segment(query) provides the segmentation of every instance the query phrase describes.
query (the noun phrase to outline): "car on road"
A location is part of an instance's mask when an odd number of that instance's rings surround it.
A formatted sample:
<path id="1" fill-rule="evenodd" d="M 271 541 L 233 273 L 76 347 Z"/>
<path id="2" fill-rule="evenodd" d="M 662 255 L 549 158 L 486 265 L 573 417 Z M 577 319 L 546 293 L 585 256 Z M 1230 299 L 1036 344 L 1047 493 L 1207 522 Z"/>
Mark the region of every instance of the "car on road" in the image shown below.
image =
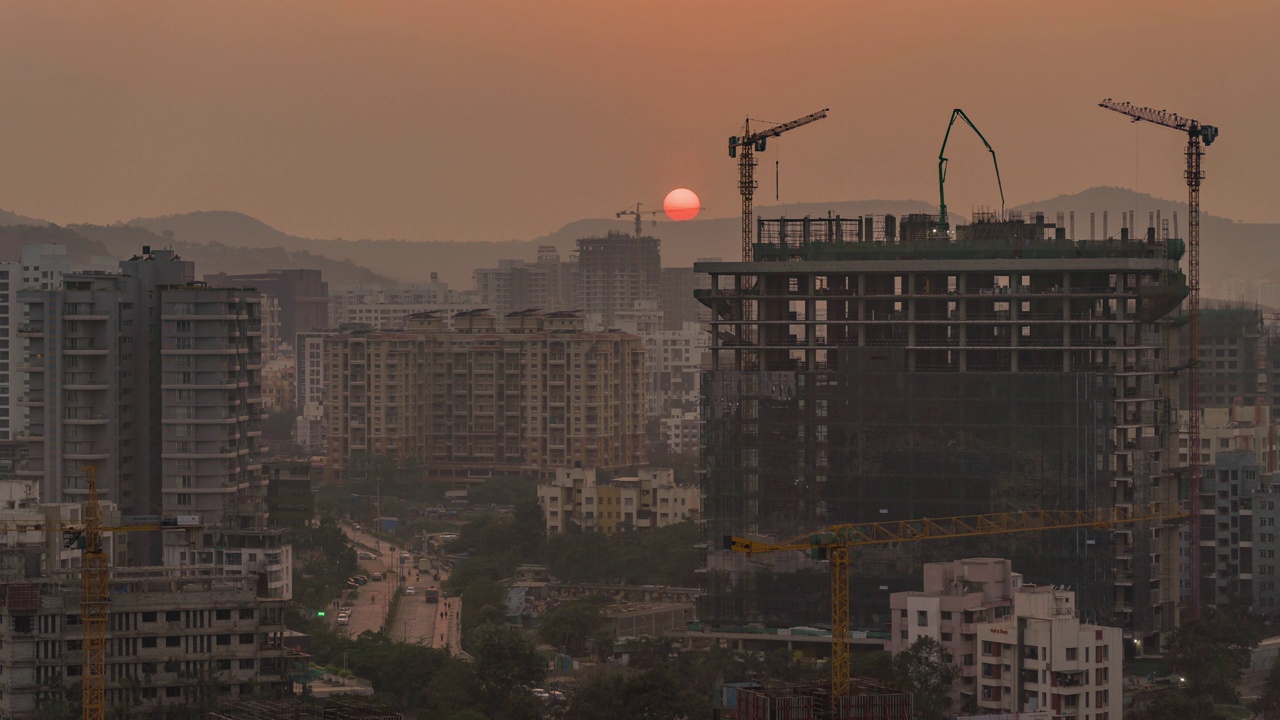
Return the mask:
<path id="1" fill-rule="evenodd" d="M 351 526 L 353 530 L 357 530 L 357 531 L 361 529 L 361 527 L 359 523 L 352 523 Z"/>
<path id="2" fill-rule="evenodd" d="M 349 615 L 339 615 L 337 622 L 338 626 L 347 626 L 349 623 Z"/>
<path id="3" fill-rule="evenodd" d="M 406 589 L 405 594 L 410 595 L 416 595 L 416 588 L 412 586 L 411 586 Z"/>
<path id="4" fill-rule="evenodd" d="M 380 581 L 384 578 L 381 572 L 374 572 L 372 576 L 372 581 Z"/>
<path id="5" fill-rule="evenodd" d="M 370 552 L 365 551 L 361 551 L 357 553 L 360 560 L 376 560 L 377 556 Z"/>

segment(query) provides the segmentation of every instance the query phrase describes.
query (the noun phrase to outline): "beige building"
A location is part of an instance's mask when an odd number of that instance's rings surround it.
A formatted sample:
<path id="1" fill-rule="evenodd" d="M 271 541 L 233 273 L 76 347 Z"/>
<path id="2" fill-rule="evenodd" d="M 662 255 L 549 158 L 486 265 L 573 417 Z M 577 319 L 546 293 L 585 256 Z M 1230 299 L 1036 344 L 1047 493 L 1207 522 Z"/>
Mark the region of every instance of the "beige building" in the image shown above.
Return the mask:
<path id="1" fill-rule="evenodd" d="M 1122 717 L 1122 629 L 1080 623 L 1075 604 L 1075 593 L 1055 586 L 1023 584 L 1021 575 L 1012 571 L 1009 559 L 973 558 L 947 563 L 929 563 L 924 566 L 924 591 L 891 594 L 892 628 L 888 647 L 895 655 L 922 637 L 935 638 L 962 673 L 953 691 L 953 710 L 972 704 L 982 713 L 1050 710 L 1053 718 L 1078 718 L 1082 720 L 1114 720 Z"/>
<path id="2" fill-rule="evenodd" d="M 499 320 L 485 311 L 466 311 L 447 319 L 435 312 L 411 316 L 403 332 L 350 331 L 326 338 L 324 351 L 325 415 L 330 477 L 341 477 L 351 453 L 392 454 L 422 462 L 427 477 L 456 482 L 477 481 L 502 473 L 536 473 L 547 477 L 557 468 L 574 466 L 620 468 L 644 463 L 644 351 L 638 337 L 618 332 L 587 333 L 578 313 L 515 312 Z"/>
<path id="3" fill-rule="evenodd" d="M 1273 413 L 1271 405 L 1245 405 L 1240 404 L 1224 407 L 1202 408 L 1201 437 L 1201 461 L 1203 466 L 1214 466 L 1218 452 L 1248 451 L 1254 453 L 1259 465 L 1268 472 L 1280 471 L 1280 422 Z M 1188 411 L 1181 411 L 1179 415 L 1179 463 L 1188 463 Z"/>
<path id="4" fill-rule="evenodd" d="M 598 478 L 596 468 L 562 468 L 557 470 L 554 480 L 538 487 L 538 496 L 549 533 L 563 532 L 571 525 L 611 533 L 628 526 L 638 529 L 650 529 L 698 519 L 701 511 L 701 497 L 697 487 L 676 484 L 672 469 L 641 469 L 635 477 L 620 477 L 607 480 Z"/>
<path id="5" fill-rule="evenodd" d="M 262 389 L 263 409 L 267 412 L 292 412 L 296 407 L 296 360 L 292 357 L 281 357 L 267 362 L 262 371 Z"/>

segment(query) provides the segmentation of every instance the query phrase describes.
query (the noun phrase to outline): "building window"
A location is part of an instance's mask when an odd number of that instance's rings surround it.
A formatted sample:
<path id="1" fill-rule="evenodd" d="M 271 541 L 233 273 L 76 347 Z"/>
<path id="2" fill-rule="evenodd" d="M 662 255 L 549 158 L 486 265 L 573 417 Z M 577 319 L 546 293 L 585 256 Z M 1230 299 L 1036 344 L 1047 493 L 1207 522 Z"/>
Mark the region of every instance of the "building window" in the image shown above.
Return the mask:
<path id="1" fill-rule="evenodd" d="M 142 648 L 153 648 L 157 647 L 157 638 L 153 637 L 142 637 Z"/>
<path id="2" fill-rule="evenodd" d="M 166 639 L 166 647 L 181 647 L 181 636 L 167 636 Z"/>
<path id="3" fill-rule="evenodd" d="M 917 611 L 917 626 L 922 627 L 928 626 L 928 615 L 927 611 Z"/>
<path id="4" fill-rule="evenodd" d="M 1077 660 L 1077 648 L 1071 647 L 1066 649 L 1066 661 L 1073 661 Z"/>

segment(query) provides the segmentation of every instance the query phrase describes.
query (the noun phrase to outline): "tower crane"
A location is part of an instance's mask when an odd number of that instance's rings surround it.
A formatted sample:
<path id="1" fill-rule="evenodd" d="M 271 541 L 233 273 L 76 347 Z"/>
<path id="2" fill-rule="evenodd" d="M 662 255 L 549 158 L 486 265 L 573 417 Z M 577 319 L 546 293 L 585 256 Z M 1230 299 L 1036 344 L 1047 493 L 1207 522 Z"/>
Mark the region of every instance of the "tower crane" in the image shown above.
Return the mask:
<path id="1" fill-rule="evenodd" d="M 921 541 L 1027 533 L 1051 530 L 1091 527 L 1098 528 L 1153 521 L 1168 522 L 1186 518 L 1186 511 L 1179 506 L 1154 503 L 1131 510 L 1109 507 L 1090 510 L 1035 510 L 942 518 L 837 525 L 779 542 L 766 542 L 725 535 L 723 539 L 725 549 L 752 555 L 789 551 L 809 552 L 814 559 L 826 559 L 829 563 L 831 590 L 831 685 L 833 698 L 848 695 L 850 686 L 849 613 L 849 553 L 851 548 Z"/>
<path id="2" fill-rule="evenodd" d="M 647 215 L 655 217 L 658 215 L 658 211 L 641 211 L 642 203 L 637 203 L 634 210 L 629 208 L 615 214 L 618 219 L 629 215 L 633 215 L 635 219 L 635 235 L 638 239 L 642 234 L 642 216 Z M 656 218 L 653 223 L 656 225 Z"/>
<path id="3" fill-rule="evenodd" d="M 180 529 L 186 531 L 196 530 L 197 526 L 178 527 L 176 523 L 163 523 L 159 525 L 104 526 L 98 494 L 94 467 L 87 467 L 88 497 L 85 503 L 83 526 L 64 527 L 64 546 L 81 548 L 81 613 L 83 628 L 84 675 L 82 685 L 83 720 L 105 720 L 105 658 L 106 630 L 110 601 L 110 561 L 103 545 L 103 535 L 107 532 L 159 531 Z"/>
<path id="4" fill-rule="evenodd" d="M 1188 187 L 1188 232 L 1187 236 L 1188 274 L 1188 330 L 1189 334 L 1187 375 L 1189 408 L 1188 431 L 1188 462 L 1190 505 L 1189 535 L 1191 539 L 1188 560 L 1191 573 L 1188 608 L 1190 619 L 1198 619 L 1202 605 L 1200 575 L 1200 494 L 1203 476 L 1200 451 L 1201 431 L 1199 380 L 1200 322 L 1200 270 L 1199 266 L 1200 188 L 1204 175 L 1201 169 L 1203 150 L 1214 142 L 1219 133 L 1218 127 L 1162 110 L 1136 106 L 1128 102 L 1119 102 L 1107 98 L 1099 106 L 1127 116 L 1134 122 L 1147 122 L 1181 131 L 1187 134 L 1185 179 Z"/>
<path id="5" fill-rule="evenodd" d="M 1005 200 L 995 151 L 976 126 L 962 109 L 956 108 L 952 113 L 939 154 L 938 174 L 939 180 L 940 207 L 939 229 L 943 234 L 950 230 L 948 214 L 945 198 L 945 183 L 948 160 L 945 156 L 946 149 L 950 133 L 955 124 L 957 118 L 962 119 L 975 133 L 991 154 L 1001 199 L 1001 215 L 1003 216 L 1005 205 Z"/>
<path id="6" fill-rule="evenodd" d="M 761 131 L 751 132 L 750 117 L 744 123 L 741 136 L 730 136 L 728 143 L 729 157 L 739 159 L 739 186 L 742 199 L 742 216 L 741 221 L 742 241 L 742 260 L 749 263 L 752 259 L 752 230 L 753 198 L 757 185 L 754 176 L 756 164 L 755 153 L 765 151 L 767 139 L 778 136 L 788 131 L 817 121 L 826 117 L 829 109 L 822 110 L 786 123 L 780 124 Z"/>

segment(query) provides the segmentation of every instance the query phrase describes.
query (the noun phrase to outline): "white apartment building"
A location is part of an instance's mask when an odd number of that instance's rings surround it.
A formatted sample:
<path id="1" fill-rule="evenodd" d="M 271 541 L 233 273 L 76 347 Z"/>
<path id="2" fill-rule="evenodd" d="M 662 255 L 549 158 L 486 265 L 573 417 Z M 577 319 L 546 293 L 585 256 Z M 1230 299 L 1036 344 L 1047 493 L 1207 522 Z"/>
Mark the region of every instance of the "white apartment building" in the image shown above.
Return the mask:
<path id="1" fill-rule="evenodd" d="M 612 533 L 626 526 L 641 529 L 657 528 L 699 518 L 701 511 L 701 496 L 698 487 L 676 485 L 672 469 L 641 469 L 636 477 L 598 479 L 596 468 L 559 468 L 552 482 L 538 486 L 538 497 L 549 534 L 565 531 L 570 525 Z"/>
<path id="2" fill-rule="evenodd" d="M 1116 720 L 1122 716 L 1122 629 L 1081 623 L 1075 607 L 1075 593 L 1055 586 L 1024 584 L 1007 559 L 973 558 L 954 562 L 925 564 L 923 592 L 894 592 L 890 598 L 892 622 L 889 649 L 896 655 L 924 635 L 937 640 L 962 673 L 953 691 L 953 709 L 972 703 L 983 713 L 1049 711 L 1053 720 Z"/>

